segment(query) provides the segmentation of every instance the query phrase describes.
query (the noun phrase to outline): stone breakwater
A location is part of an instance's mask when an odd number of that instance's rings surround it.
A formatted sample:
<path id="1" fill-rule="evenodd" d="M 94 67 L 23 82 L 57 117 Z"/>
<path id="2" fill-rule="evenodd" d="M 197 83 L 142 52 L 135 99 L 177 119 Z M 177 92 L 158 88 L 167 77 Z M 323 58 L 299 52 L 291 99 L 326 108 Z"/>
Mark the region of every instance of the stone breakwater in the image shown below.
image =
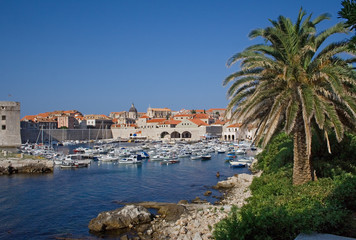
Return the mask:
<path id="1" fill-rule="evenodd" d="M 0 175 L 6 175 L 18 173 L 48 173 L 53 172 L 53 170 L 54 164 L 52 160 L 41 159 L 11 158 L 1 158 L 0 161 Z"/>
<path id="2" fill-rule="evenodd" d="M 127 226 L 135 232 L 121 234 L 120 239 L 127 239 L 158 240 L 162 239 L 189 240 L 204 240 L 213 239 L 212 233 L 214 229 L 214 225 L 224 218 L 228 216 L 232 206 L 242 207 L 245 203 L 247 198 L 251 196 L 249 187 L 254 177 L 261 175 L 258 173 L 253 175 L 247 174 L 241 174 L 230 177 L 227 180 L 218 182 L 214 189 L 223 190 L 224 194 L 222 199 L 219 204 L 213 205 L 209 203 L 189 203 L 186 201 L 181 201 L 177 204 L 169 203 L 162 203 L 146 202 L 135 204 L 135 207 L 153 208 L 158 209 L 157 215 L 153 217 L 150 223 L 145 225 L 145 227 L 135 226 L 136 220 L 132 223 L 128 223 L 124 226 Z M 129 216 L 122 216 L 118 217 L 116 213 L 122 211 L 119 208 L 111 217 L 107 212 L 98 215 L 98 218 L 92 220 L 89 225 L 90 231 L 101 231 L 103 227 L 108 228 L 109 225 L 115 226 L 120 222 L 127 222 L 121 219 L 135 219 L 144 213 L 138 212 L 137 217 Z M 105 216 L 105 223 L 102 222 L 102 216 Z M 117 218 L 114 222 L 112 217 Z M 94 224 L 99 226 L 94 228 Z M 95 220 L 99 222 L 94 223 Z"/>

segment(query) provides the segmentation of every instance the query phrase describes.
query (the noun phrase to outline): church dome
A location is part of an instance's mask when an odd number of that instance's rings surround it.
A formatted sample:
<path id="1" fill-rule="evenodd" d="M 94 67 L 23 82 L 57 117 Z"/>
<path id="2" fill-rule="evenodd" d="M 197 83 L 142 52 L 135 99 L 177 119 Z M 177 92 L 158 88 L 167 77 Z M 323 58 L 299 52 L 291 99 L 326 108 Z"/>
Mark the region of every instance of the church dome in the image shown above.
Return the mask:
<path id="1" fill-rule="evenodd" d="M 132 105 L 130 109 L 129 108 L 129 112 L 132 112 L 137 113 L 137 109 L 135 107 L 133 103 L 132 104 Z"/>

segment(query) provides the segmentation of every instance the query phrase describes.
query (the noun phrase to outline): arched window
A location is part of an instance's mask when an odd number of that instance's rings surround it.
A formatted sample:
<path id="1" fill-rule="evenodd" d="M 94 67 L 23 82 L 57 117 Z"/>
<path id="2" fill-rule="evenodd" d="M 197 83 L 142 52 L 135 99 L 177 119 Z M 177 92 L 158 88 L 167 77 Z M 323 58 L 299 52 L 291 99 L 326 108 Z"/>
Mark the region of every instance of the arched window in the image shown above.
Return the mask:
<path id="1" fill-rule="evenodd" d="M 187 131 L 186 131 L 182 133 L 182 138 L 191 138 L 191 133 Z"/>
<path id="2" fill-rule="evenodd" d="M 171 133 L 171 138 L 180 138 L 180 133 L 175 131 Z"/>
<path id="3" fill-rule="evenodd" d="M 160 136 L 162 137 L 160 138 L 164 138 L 168 135 L 169 137 L 169 133 L 167 132 L 162 132 Z"/>

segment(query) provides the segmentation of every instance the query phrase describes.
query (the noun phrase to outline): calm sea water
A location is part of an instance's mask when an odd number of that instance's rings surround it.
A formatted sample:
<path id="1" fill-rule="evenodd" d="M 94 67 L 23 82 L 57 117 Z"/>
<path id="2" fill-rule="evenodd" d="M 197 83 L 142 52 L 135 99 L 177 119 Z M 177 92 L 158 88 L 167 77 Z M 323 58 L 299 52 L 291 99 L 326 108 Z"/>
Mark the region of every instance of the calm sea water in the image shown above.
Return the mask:
<path id="1" fill-rule="evenodd" d="M 115 163 L 107 163 L 93 162 L 88 168 L 72 169 L 62 169 L 55 167 L 53 174 L 0 176 L 0 239 L 54 239 L 60 237 L 87 238 L 96 239 L 94 235 L 90 234 L 87 227 L 90 220 L 103 211 L 112 210 L 122 206 L 118 202 L 137 202 L 146 201 L 177 202 L 182 199 L 191 200 L 197 197 L 213 202 L 217 200 L 212 197 L 204 197 L 204 192 L 219 181 L 238 173 L 248 173 L 248 168 L 231 168 L 225 161 L 226 154 L 213 154 L 212 159 L 207 161 L 183 159 L 177 164 L 165 165 L 147 160 L 141 165 L 126 165 Z M 218 170 L 221 175 L 219 179 L 214 176 Z M 220 196 L 219 192 L 213 191 L 213 195 Z"/>

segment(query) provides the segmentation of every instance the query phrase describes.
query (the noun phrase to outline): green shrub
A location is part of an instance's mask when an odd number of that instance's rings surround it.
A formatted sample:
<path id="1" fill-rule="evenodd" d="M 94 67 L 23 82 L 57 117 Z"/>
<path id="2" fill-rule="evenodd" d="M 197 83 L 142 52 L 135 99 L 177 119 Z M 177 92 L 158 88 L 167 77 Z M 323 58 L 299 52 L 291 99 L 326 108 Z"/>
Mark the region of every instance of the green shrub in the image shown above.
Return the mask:
<path id="1" fill-rule="evenodd" d="M 215 226 L 214 237 L 218 239 L 294 239 L 300 232 L 310 232 L 314 231 L 318 232 L 339 233 L 343 232 L 347 226 L 345 221 L 349 213 L 342 204 L 333 197 L 334 192 L 338 185 L 331 179 L 325 179 L 300 186 L 293 186 L 288 176 L 280 173 L 278 174 L 264 175 L 254 180 L 251 188 L 253 195 L 248 201 L 248 203 L 239 210 L 234 208 L 228 217 L 220 222 Z M 353 192 L 349 189 L 349 185 L 348 192 Z"/>
<path id="2" fill-rule="evenodd" d="M 355 154 L 356 150 L 356 136 L 350 133 L 346 133 L 343 139 L 339 144 L 336 139 L 335 133 L 329 134 L 330 145 L 331 149 L 331 154 L 328 152 L 326 140 L 318 136 L 321 135 L 316 132 L 313 136 L 312 157 L 311 161 L 316 172 L 318 177 L 334 177 L 348 173 L 356 174 L 356 158 Z"/>
<path id="3" fill-rule="evenodd" d="M 257 168 L 264 171 L 261 177 L 254 179 L 250 187 L 252 195 L 241 209 L 233 207 L 228 217 L 224 219 L 214 226 L 213 236 L 218 240 L 227 239 L 281 239 L 285 240 L 293 239 L 302 232 L 317 232 L 356 237 L 356 222 L 352 217 L 352 212 L 356 212 L 356 160 L 355 156 L 356 148 L 356 136 L 347 133 L 342 143 L 337 143 L 333 134 L 329 136 L 332 154 L 328 153 L 326 141 L 315 131 L 313 137 L 312 156 L 311 160 L 319 180 L 298 186 L 292 186 L 293 146 L 293 140 L 284 133 L 275 136 L 265 150 L 257 156 L 258 161 Z"/>
<path id="4" fill-rule="evenodd" d="M 257 157 L 258 161 L 257 168 L 266 172 L 273 172 L 277 171 L 282 167 L 291 167 L 293 162 L 293 143 L 292 139 L 288 135 L 284 133 L 280 133 L 272 139 L 271 143 L 267 146 L 265 150 L 260 153 Z"/>

